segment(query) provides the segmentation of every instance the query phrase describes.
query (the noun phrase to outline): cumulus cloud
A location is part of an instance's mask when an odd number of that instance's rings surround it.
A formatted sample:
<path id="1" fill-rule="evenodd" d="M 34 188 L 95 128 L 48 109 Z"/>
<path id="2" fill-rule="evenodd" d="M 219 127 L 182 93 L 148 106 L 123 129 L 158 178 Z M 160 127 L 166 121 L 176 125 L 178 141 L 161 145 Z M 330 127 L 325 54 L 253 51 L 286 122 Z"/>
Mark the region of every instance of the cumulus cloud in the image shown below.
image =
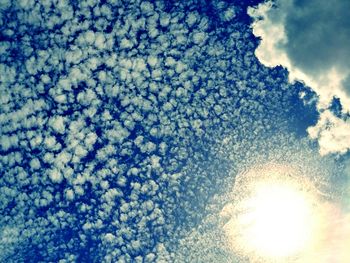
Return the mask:
<path id="1" fill-rule="evenodd" d="M 348 18 L 348 12 L 350 5 L 348 1 L 326 1 L 280 0 L 261 4 L 256 8 L 250 8 L 248 12 L 254 19 L 253 31 L 255 35 L 261 37 L 261 42 L 255 53 L 261 62 L 266 65 L 272 67 L 279 65 L 286 67 L 289 71 L 289 79 L 293 82 L 297 80 L 302 81 L 316 91 L 319 96 L 318 108 L 322 111 L 330 107 L 333 98 L 340 98 L 344 115 L 350 112 L 349 82 L 350 70 L 350 53 L 349 49 L 350 39 L 350 26 Z M 325 133 L 319 132 L 319 141 L 322 154 L 338 152 L 344 152 L 344 145 L 341 144 L 343 133 L 337 133 L 341 128 L 333 130 L 332 141 L 322 137 Z M 350 129 L 350 121 L 345 118 L 341 121 L 332 122 L 333 126 L 341 122 L 346 129 Z M 314 128 L 325 129 L 322 124 L 322 113 L 320 121 Z M 350 136 L 346 139 L 350 142 Z M 327 140 L 330 144 L 325 143 Z"/>

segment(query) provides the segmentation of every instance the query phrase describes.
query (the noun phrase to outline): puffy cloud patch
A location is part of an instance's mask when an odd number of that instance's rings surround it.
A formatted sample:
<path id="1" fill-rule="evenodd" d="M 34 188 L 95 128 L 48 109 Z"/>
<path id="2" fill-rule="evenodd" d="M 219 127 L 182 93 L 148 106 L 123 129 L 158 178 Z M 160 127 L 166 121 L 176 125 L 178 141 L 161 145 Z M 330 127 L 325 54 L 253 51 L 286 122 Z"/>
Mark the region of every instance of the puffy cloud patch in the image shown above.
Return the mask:
<path id="1" fill-rule="evenodd" d="M 350 148 L 350 128 L 349 123 L 335 116 L 331 111 L 327 110 L 321 114 L 320 118 L 318 122 L 315 126 L 308 128 L 308 131 L 311 138 L 315 139 L 319 138 L 320 154 L 337 153 L 345 154 Z"/>
<path id="2" fill-rule="evenodd" d="M 332 126 L 340 125 L 343 127 L 332 129 L 332 139 L 324 138 L 325 133 L 319 131 L 318 136 L 322 155 L 337 152 L 343 153 L 344 149 L 349 149 L 349 145 L 344 146 L 341 142 L 344 136 L 343 128 L 350 130 L 350 123 L 349 119 L 338 120 L 322 115 L 323 110 L 329 108 L 334 98 L 339 98 L 342 104 L 343 113 L 347 115 L 350 111 L 349 79 L 350 75 L 350 23 L 348 19 L 349 1 L 326 1 L 278 0 L 261 4 L 256 8 L 249 8 L 248 12 L 250 16 L 254 18 L 253 31 L 256 36 L 261 37 L 261 42 L 255 53 L 262 63 L 271 67 L 281 65 L 289 70 L 289 79 L 293 82 L 297 80 L 302 81 L 315 90 L 319 97 L 318 107 L 322 113 L 318 124 L 310 130 L 325 129 L 322 124 L 325 118 L 332 122 Z M 350 142 L 350 136 L 345 139 Z"/>

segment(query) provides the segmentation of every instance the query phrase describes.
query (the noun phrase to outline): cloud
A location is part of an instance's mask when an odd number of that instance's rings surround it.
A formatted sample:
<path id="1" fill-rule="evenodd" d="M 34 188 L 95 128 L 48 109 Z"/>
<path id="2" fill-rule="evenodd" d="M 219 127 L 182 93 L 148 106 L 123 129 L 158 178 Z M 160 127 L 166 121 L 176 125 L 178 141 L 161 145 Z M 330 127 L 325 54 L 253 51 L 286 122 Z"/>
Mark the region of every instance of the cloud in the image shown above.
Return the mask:
<path id="1" fill-rule="evenodd" d="M 282 132 L 298 132 L 306 128 L 295 127 L 290 123 L 303 122 L 305 113 L 309 108 L 296 99 L 301 89 L 290 89 L 283 69 L 269 69 L 261 65 L 253 55 L 255 46 L 247 20 L 243 16 L 242 7 L 220 0 L 203 13 L 197 1 L 180 1 L 172 8 L 165 7 L 164 1 L 82 1 L 78 3 L 66 1 L 19 1 L 10 5 L 0 0 L 8 10 L 2 13 L 4 40 L 0 45 L 0 66 L 0 169 L 0 235 L 6 242 L 0 243 L 0 261 L 23 262 L 27 261 L 80 262 L 173 262 L 174 244 L 185 235 L 187 230 L 201 220 L 209 207 L 206 200 L 223 189 L 225 177 L 232 178 L 230 161 L 235 166 L 263 156 L 263 149 L 276 147 L 276 143 L 266 144 L 266 139 Z M 219 156 L 218 142 L 229 134 L 235 145 L 225 151 L 233 154 L 232 160 Z M 290 144 L 290 140 L 279 138 L 278 142 Z M 256 141 L 260 141 L 264 144 L 258 147 Z"/>
<path id="2" fill-rule="evenodd" d="M 256 8 L 249 8 L 248 14 L 256 20 L 253 24 L 253 31 L 256 36 L 261 37 L 261 42 L 255 53 L 261 62 L 270 67 L 281 65 L 289 70 L 289 78 L 291 82 L 298 80 L 315 90 L 319 97 L 318 107 L 321 112 L 330 107 L 333 98 L 339 98 L 342 104 L 343 114 L 350 113 L 350 87 L 349 83 L 350 75 L 350 22 L 348 18 L 348 11 L 350 7 L 350 1 L 319 1 L 313 0 L 309 1 L 299 0 L 278 0 L 274 3 L 268 2 L 260 5 Z M 344 152 L 344 145 L 339 144 L 345 134 L 336 132 L 343 129 L 335 128 L 328 148 L 326 144 L 321 145 L 321 153 L 325 154 L 337 152 Z M 332 126 L 340 124 L 350 130 L 350 121 L 345 119 L 341 121 L 333 119 Z M 321 114 L 319 123 L 313 128 L 324 129 L 321 123 L 324 118 Z M 319 139 L 324 142 L 323 133 L 319 132 Z M 345 139 L 350 141 L 350 136 Z"/>
<path id="3" fill-rule="evenodd" d="M 348 149 L 350 149 L 350 130 L 349 123 L 337 117 L 331 112 L 328 110 L 321 114 L 320 118 L 318 122 L 315 126 L 308 128 L 308 132 L 311 138 L 316 139 L 318 138 L 320 149 L 319 151 L 321 155 L 332 153 L 339 153 L 343 154 L 347 152 Z"/>
<path id="4" fill-rule="evenodd" d="M 263 141 L 248 142 L 242 141 L 237 143 L 234 135 L 230 135 L 221 142 L 220 152 L 226 159 L 230 159 L 234 162 L 239 162 L 235 171 L 230 171 L 235 176 L 223 178 L 219 194 L 207 201 L 207 215 L 199 225 L 192 227 L 178 244 L 175 254 L 175 262 L 193 261 L 204 262 L 248 262 L 248 257 L 253 263 L 256 258 L 250 253 L 246 254 L 241 251 L 242 247 L 234 250 L 229 239 L 231 233 L 225 233 L 233 215 L 232 211 L 239 211 L 233 217 L 237 219 L 239 213 L 247 211 L 239 204 L 244 198 L 244 193 L 249 193 L 249 189 L 246 185 L 240 189 L 241 182 L 254 183 L 253 176 L 261 177 L 262 173 L 248 175 L 250 170 L 266 165 L 277 164 L 276 168 L 285 166 L 289 168 L 288 172 L 289 180 L 297 180 L 296 184 L 309 182 L 310 186 L 302 185 L 300 189 L 304 187 L 314 190 L 316 195 L 323 199 L 332 200 L 340 196 L 335 192 L 334 185 L 329 184 L 332 176 L 341 176 L 342 170 L 334 164 L 332 156 L 320 156 L 307 138 L 300 140 L 292 137 L 288 134 L 284 135 L 280 134 L 273 138 L 269 138 Z M 330 228 L 326 230 L 327 238 L 321 240 L 323 244 L 314 251 L 317 255 L 321 254 L 330 257 L 335 256 L 340 263 L 342 259 L 347 259 L 346 254 L 336 255 L 336 252 L 342 253 L 346 252 L 342 242 L 348 240 L 346 214 L 342 214 L 333 217 L 334 213 L 329 211 L 325 226 Z M 295 260 L 290 262 L 313 262 L 310 258 L 306 260 Z M 328 209 L 328 203 L 321 202 L 314 205 L 326 206 Z M 338 203 L 329 203 L 335 208 L 339 208 Z M 271 176 L 268 170 L 265 175 Z M 338 230 L 341 235 L 336 237 Z M 246 156 L 242 155 L 246 150 Z M 338 223 L 336 227 L 333 222 Z M 333 240 L 334 243 L 327 242 Z"/>

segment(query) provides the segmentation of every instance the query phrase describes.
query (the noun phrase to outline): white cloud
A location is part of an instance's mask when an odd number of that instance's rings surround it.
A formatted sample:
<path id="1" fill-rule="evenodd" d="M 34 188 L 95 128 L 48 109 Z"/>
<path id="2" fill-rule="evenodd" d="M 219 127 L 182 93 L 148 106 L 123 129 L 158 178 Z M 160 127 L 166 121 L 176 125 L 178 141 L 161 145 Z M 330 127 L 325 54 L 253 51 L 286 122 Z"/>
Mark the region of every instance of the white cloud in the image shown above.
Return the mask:
<path id="1" fill-rule="evenodd" d="M 61 116 L 55 116 L 50 119 L 50 125 L 55 132 L 62 134 L 65 132 L 65 126 L 64 121 L 65 123 L 65 118 Z"/>
<path id="2" fill-rule="evenodd" d="M 253 32 L 256 36 L 261 37 L 261 42 L 255 52 L 259 60 L 265 65 L 271 67 L 281 65 L 289 70 L 289 78 L 291 82 L 298 80 L 311 87 L 319 96 L 318 108 L 321 112 L 320 120 L 316 126 L 308 130 L 313 132 L 311 137 L 319 139 L 322 154 L 337 152 L 344 153 L 350 147 L 341 143 L 345 140 L 350 141 L 350 137 L 343 138 L 349 134 L 342 132 L 345 128 L 350 130 L 350 120 L 333 120 L 333 125 L 341 125 L 341 127 L 335 127 L 326 133 L 320 131 L 325 129 L 323 120 L 329 116 L 322 116 L 327 113 L 322 111 L 329 107 L 334 97 L 340 98 L 342 105 L 343 113 L 350 113 L 350 95 L 349 91 L 350 65 L 350 54 L 349 50 L 350 38 L 350 25 L 348 21 L 348 11 L 350 7 L 350 1 L 308 1 L 278 0 L 275 4 L 268 2 L 260 5 L 256 8 L 248 8 L 248 14 L 256 20 L 253 24 Z M 317 133 L 317 138 L 313 135 Z"/>
<path id="3" fill-rule="evenodd" d="M 343 154 L 347 152 L 348 149 L 350 149 L 350 123 L 338 118 L 328 110 L 321 114 L 320 118 L 318 122 L 315 126 L 308 128 L 308 132 L 311 138 L 316 139 L 318 138 L 320 149 L 320 154 L 322 155 L 332 153 L 339 153 Z"/>
<path id="4" fill-rule="evenodd" d="M 61 183 L 63 179 L 63 175 L 62 175 L 61 171 L 60 171 L 57 169 L 52 169 L 52 170 L 48 172 L 49 177 L 53 183 Z"/>

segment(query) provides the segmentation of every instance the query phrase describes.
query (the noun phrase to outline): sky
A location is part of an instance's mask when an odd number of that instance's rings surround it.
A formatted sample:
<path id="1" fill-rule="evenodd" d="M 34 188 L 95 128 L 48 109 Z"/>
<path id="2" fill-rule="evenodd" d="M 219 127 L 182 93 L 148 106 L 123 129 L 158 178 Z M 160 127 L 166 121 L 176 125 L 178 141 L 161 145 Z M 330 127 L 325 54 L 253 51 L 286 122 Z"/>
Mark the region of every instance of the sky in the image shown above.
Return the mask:
<path id="1" fill-rule="evenodd" d="M 233 185 L 252 171 L 271 163 L 283 168 L 282 179 L 291 168 L 297 181 L 310 181 L 339 215 L 339 222 L 345 222 L 338 231 L 348 233 L 350 182 L 350 57 L 349 46 L 350 38 L 348 12 L 350 3 L 346 0 L 319 1 L 287 0 L 265 1 L 212 0 L 172 1 L 117 0 L 83 1 L 53 0 L 0 0 L 0 262 L 146 262 L 260 262 L 232 248 L 225 230 L 232 208 L 245 192 Z M 322 244 L 322 258 L 342 263 L 344 258 L 333 258 L 348 240 L 334 234 L 335 248 Z"/>

